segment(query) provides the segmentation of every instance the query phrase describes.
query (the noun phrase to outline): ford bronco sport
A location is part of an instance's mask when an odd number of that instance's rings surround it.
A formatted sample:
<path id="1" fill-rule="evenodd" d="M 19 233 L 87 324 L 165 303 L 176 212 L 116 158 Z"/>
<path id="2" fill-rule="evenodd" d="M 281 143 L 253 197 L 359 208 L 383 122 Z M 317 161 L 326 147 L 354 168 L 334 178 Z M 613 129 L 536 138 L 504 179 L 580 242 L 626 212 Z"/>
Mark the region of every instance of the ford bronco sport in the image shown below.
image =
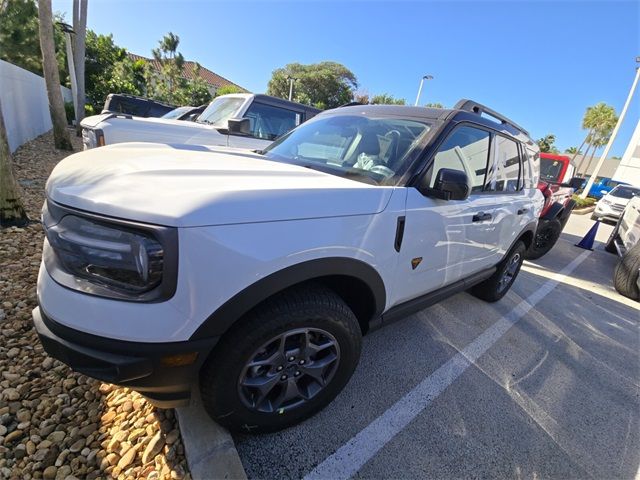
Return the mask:
<path id="1" fill-rule="evenodd" d="M 453 110 L 400 106 L 350 106 L 323 112 L 258 153 L 224 148 L 123 143 L 76 154 L 59 163 L 48 180 L 42 218 L 46 236 L 37 289 L 39 307 L 32 312 L 35 325 L 46 352 L 88 376 L 136 389 L 162 407 L 188 404 L 192 389 L 199 387 L 205 407 L 215 420 L 231 428 L 257 432 L 280 429 L 307 418 L 330 402 L 345 387 L 359 360 L 362 335 L 376 327 L 416 311 L 464 289 L 491 303 L 503 297 L 516 279 L 527 247 L 531 244 L 543 201 L 534 159 L 539 150 L 526 131 L 508 119 L 472 101 L 460 101 Z"/>

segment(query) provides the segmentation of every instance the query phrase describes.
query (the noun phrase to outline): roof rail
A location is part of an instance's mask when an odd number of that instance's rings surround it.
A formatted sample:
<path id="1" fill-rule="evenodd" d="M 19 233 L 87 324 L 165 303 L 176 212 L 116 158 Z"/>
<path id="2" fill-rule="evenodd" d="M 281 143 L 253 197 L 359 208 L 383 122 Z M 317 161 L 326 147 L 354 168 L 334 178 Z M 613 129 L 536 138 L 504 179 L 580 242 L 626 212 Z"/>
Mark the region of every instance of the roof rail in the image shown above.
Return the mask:
<path id="1" fill-rule="evenodd" d="M 461 99 L 455 104 L 454 109 L 461 110 L 481 115 L 484 113 L 499 121 L 500 123 L 509 125 L 529 136 L 529 132 L 508 118 L 481 104 L 471 100 L 465 99 Z"/>

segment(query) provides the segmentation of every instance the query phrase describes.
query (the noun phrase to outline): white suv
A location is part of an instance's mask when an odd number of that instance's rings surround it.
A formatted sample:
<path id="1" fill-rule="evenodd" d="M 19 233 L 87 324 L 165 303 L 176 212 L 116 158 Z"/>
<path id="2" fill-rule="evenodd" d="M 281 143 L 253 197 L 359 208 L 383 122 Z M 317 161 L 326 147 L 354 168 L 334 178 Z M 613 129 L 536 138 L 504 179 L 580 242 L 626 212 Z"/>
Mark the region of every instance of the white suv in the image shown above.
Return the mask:
<path id="1" fill-rule="evenodd" d="M 358 363 L 362 335 L 373 328 L 426 307 L 463 289 L 490 302 L 504 297 L 519 272 L 525 250 L 531 243 L 544 198 L 538 189 L 538 148 L 525 131 L 509 120 L 472 101 L 460 101 L 453 110 L 397 106 L 349 106 L 322 113 L 258 153 L 221 148 L 199 148 L 144 144 L 121 144 L 76 154 L 61 162 L 50 176 L 43 216 L 46 238 L 38 283 L 39 307 L 34 310 L 34 323 L 47 352 L 88 376 L 137 389 L 161 407 L 188 403 L 193 385 L 199 385 L 205 406 L 214 419 L 231 428 L 253 432 L 275 430 L 303 420 L 331 401 L 348 381 Z"/>

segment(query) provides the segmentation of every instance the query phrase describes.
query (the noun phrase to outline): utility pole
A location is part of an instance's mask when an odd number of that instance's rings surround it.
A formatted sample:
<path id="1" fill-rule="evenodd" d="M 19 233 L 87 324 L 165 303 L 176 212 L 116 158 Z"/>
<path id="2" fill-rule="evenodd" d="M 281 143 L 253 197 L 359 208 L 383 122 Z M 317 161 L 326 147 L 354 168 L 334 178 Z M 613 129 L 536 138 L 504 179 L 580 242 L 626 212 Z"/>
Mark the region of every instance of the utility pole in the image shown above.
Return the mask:
<path id="1" fill-rule="evenodd" d="M 418 106 L 419 101 L 421 93 L 423 86 L 424 81 L 426 80 L 430 80 L 434 78 L 432 75 L 424 75 L 421 80 L 420 84 L 415 103 L 416 104 L 413 105 Z"/>
<path id="2" fill-rule="evenodd" d="M 592 186 L 597 175 L 613 144 L 617 135 L 619 129 L 623 121 L 630 103 L 632 99 L 640 77 L 640 68 L 636 66 L 636 74 L 627 98 L 620 115 L 618 121 L 598 162 L 593 173 L 592 173 L 588 182 L 580 196 L 580 198 L 585 199 Z M 640 64 L 640 57 L 636 57 L 636 62 Z"/>
<path id="3" fill-rule="evenodd" d="M 290 83 L 289 95 L 288 99 L 290 100 L 288 101 L 292 101 L 293 89 L 293 85 L 295 80 L 297 80 L 296 78 L 292 77 L 287 77 Z"/>

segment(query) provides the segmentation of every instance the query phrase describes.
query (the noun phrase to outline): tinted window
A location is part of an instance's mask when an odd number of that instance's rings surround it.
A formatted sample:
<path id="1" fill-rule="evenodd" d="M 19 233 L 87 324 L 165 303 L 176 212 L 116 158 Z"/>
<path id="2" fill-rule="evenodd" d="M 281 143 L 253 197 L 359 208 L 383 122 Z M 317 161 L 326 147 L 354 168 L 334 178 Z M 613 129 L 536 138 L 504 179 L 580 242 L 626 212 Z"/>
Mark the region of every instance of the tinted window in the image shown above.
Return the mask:
<path id="1" fill-rule="evenodd" d="M 483 186 L 490 144 L 490 134 L 486 131 L 471 127 L 463 126 L 455 130 L 440 147 L 434 158 L 434 161 L 427 174 L 429 187 L 433 188 L 438 171 L 443 168 L 459 170 L 467 174 L 472 191 L 481 191 Z"/>
<path id="2" fill-rule="evenodd" d="M 293 111 L 254 102 L 248 109 L 244 116 L 250 120 L 250 131 L 253 136 L 260 139 L 273 140 L 291 130 L 301 123 L 301 114 Z"/>
<path id="3" fill-rule="evenodd" d="M 563 163 L 559 161 L 545 158 L 540 158 L 540 176 L 541 180 L 549 182 L 558 182 L 560 181 L 559 177 L 563 166 Z"/>
<path id="4" fill-rule="evenodd" d="M 617 197 L 625 199 L 630 199 L 634 196 L 640 195 L 640 189 L 632 187 L 626 186 L 616 186 L 610 193 L 611 196 Z"/>
<path id="5" fill-rule="evenodd" d="M 492 150 L 493 154 L 489 169 L 486 177 L 485 186 L 485 191 L 510 192 L 519 191 L 520 161 L 518 146 L 516 142 L 500 135 L 495 135 Z"/>

